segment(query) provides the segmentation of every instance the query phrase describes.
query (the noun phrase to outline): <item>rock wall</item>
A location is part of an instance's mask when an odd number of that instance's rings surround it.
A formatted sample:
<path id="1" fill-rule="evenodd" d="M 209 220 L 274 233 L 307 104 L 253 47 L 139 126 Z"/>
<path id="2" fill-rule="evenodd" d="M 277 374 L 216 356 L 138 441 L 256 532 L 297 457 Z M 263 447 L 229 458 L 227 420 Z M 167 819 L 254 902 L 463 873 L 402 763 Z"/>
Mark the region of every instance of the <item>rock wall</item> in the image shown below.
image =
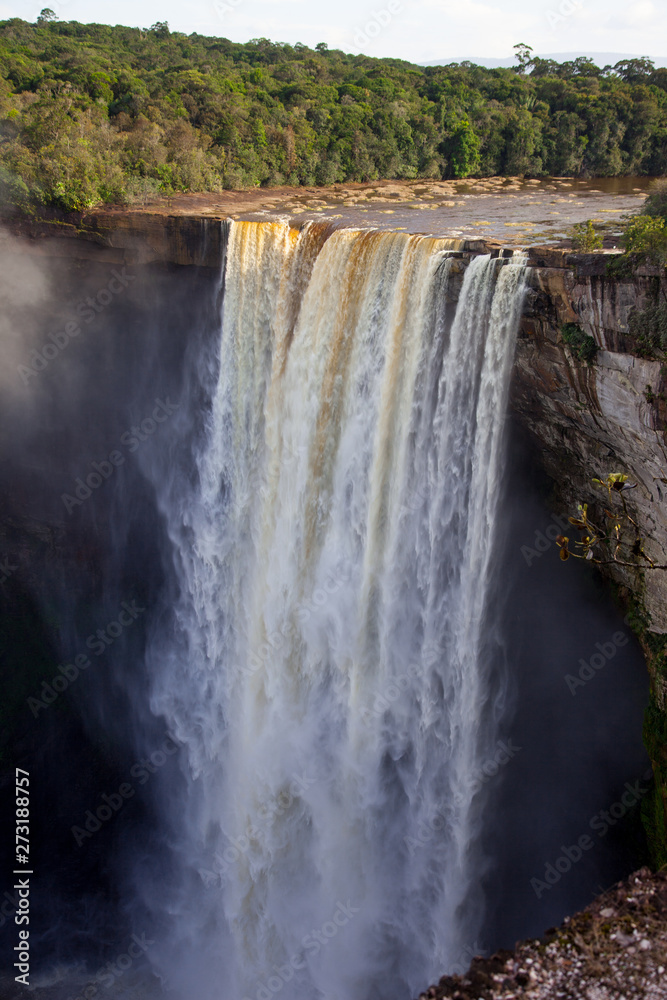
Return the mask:
<path id="1" fill-rule="evenodd" d="M 20 237 L 26 251 L 34 255 L 93 260 L 98 263 L 146 264 L 153 263 L 219 268 L 224 254 L 225 223 L 223 219 L 180 216 L 157 213 L 112 209 L 79 216 L 69 216 L 50 219 L 18 216 L 4 218 L 0 237 L 10 235 Z"/>
<path id="2" fill-rule="evenodd" d="M 647 554 L 658 563 L 667 562 L 667 445 L 665 439 L 667 405 L 661 397 L 667 385 L 662 362 L 638 357 L 628 331 L 628 314 L 667 293 L 667 280 L 645 271 L 630 278 L 608 277 L 605 272 L 609 255 L 580 256 L 561 254 L 560 266 L 553 266 L 553 252 L 547 266 L 538 266 L 544 258 L 531 252 L 528 294 L 518 342 L 512 392 L 512 408 L 539 442 L 541 459 L 570 513 L 576 512 L 576 502 L 587 502 L 600 510 L 607 493 L 592 484 L 592 477 L 604 478 L 611 472 L 625 472 L 638 486 L 628 497 L 628 505 L 640 524 Z M 639 572 L 610 566 L 609 575 L 641 597 L 652 632 L 667 633 L 667 572 L 658 570 Z M 563 339 L 561 329 L 565 323 L 575 323 L 594 340 L 599 349 L 592 363 L 579 360 Z"/>
<path id="3" fill-rule="evenodd" d="M 667 563 L 667 445 L 665 440 L 667 371 L 661 361 L 640 357 L 629 333 L 629 313 L 659 300 L 667 301 L 665 269 L 644 268 L 630 276 L 609 275 L 609 255 L 578 255 L 557 251 L 530 251 L 529 289 L 518 341 L 510 405 L 536 442 L 538 459 L 554 484 L 555 502 L 562 512 L 575 515 L 577 503 L 588 503 L 598 523 L 604 523 L 606 506 L 613 506 L 605 491 L 591 481 L 617 471 L 628 475 L 638 486 L 626 494 L 628 510 L 639 526 L 647 555 L 657 563 Z M 654 863 L 667 863 L 667 570 L 636 570 L 611 564 L 601 568 L 619 588 L 620 595 L 631 607 L 631 622 L 646 652 L 652 694 L 645 721 L 644 739 L 655 769 L 656 786 L 643 811 Z M 598 350 L 591 363 L 580 360 L 562 338 L 562 326 L 573 322 L 595 340 Z M 575 540 L 580 536 L 574 526 L 569 534 Z"/>

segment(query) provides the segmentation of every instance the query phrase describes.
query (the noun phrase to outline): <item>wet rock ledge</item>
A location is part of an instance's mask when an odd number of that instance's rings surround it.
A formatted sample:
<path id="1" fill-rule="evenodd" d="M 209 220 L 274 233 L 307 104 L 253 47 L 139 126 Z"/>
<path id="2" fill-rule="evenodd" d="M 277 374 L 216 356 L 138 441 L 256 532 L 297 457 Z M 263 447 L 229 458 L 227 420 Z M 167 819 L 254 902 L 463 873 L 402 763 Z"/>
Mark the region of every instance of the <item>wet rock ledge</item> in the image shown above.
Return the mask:
<path id="1" fill-rule="evenodd" d="M 549 929 L 542 938 L 520 942 L 513 951 L 500 951 L 487 958 L 476 957 L 466 975 L 446 976 L 419 996 L 419 1000 L 543 1000 L 663 1000 L 667 997 L 667 869 L 652 875 L 649 868 L 642 868 L 603 894 L 585 909 L 556 928 Z"/>

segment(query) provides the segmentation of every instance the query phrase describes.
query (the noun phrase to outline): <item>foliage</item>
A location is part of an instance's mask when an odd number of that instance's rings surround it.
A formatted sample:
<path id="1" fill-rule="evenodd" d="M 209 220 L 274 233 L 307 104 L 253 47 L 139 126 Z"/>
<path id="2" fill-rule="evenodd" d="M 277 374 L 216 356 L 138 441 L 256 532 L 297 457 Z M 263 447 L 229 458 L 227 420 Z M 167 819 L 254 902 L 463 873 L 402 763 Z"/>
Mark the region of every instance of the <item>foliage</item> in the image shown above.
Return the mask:
<path id="1" fill-rule="evenodd" d="M 585 333 L 578 324 L 568 323 L 562 326 L 560 331 L 564 342 L 570 347 L 573 353 L 579 360 L 584 361 L 589 364 L 593 362 L 598 351 L 598 347 L 593 337 Z"/>
<path id="2" fill-rule="evenodd" d="M 457 178 L 464 178 L 478 171 L 480 160 L 480 141 L 467 119 L 463 119 L 452 129 L 451 136 L 447 144 L 448 155 L 451 173 Z"/>
<path id="3" fill-rule="evenodd" d="M 662 178 L 652 184 L 647 198 L 644 205 L 644 210 L 643 214 L 647 216 L 667 218 L 667 178 Z"/>
<path id="4" fill-rule="evenodd" d="M 665 224 L 665 218 L 658 216 L 640 215 L 631 219 L 626 228 L 622 240 L 626 252 L 636 254 L 653 261 L 664 263 L 667 259 L 667 228 Z"/>
<path id="5" fill-rule="evenodd" d="M 517 46 L 517 68 L 486 69 L 469 63 L 422 67 L 396 59 L 375 59 L 318 46 L 288 45 L 261 38 L 245 43 L 171 31 L 163 20 L 144 30 L 60 20 L 46 7 L 33 25 L 15 17 L 0 23 L 0 166 L 16 180 L 16 190 L 34 204 L 80 210 L 99 202 L 127 201 L 156 192 L 199 191 L 276 184 L 307 185 L 395 178 L 565 174 L 576 176 L 667 173 L 667 72 L 640 58 L 600 69 L 588 58 L 559 63 L 534 57 L 528 46 Z"/>
<path id="6" fill-rule="evenodd" d="M 594 226 L 593 221 L 589 219 L 585 222 L 574 224 L 572 232 L 572 242 L 574 249 L 586 252 L 602 249 L 603 243 L 602 239 L 596 232 Z"/>
<path id="7" fill-rule="evenodd" d="M 667 304 L 655 302 L 646 306 L 643 310 L 634 309 L 629 317 L 629 332 L 635 343 L 635 350 L 639 356 L 647 358 L 654 358 L 658 352 L 667 350 Z"/>
<path id="8" fill-rule="evenodd" d="M 631 255 L 624 253 L 617 253 L 609 257 L 606 262 L 606 275 L 620 281 L 629 280 L 633 278 L 634 273 L 637 261 Z"/>
<path id="9" fill-rule="evenodd" d="M 603 511 L 605 521 L 604 526 L 594 521 L 589 514 L 587 504 L 577 504 L 577 516 L 569 518 L 569 522 L 580 532 L 580 537 L 571 549 L 569 537 L 560 535 L 555 539 L 560 551 L 560 558 L 565 562 L 571 557 L 587 560 L 597 565 L 615 564 L 638 570 L 667 570 L 667 564 L 657 564 L 645 553 L 643 541 L 637 523 L 629 512 L 625 498 L 627 493 L 636 487 L 637 483 L 630 483 L 626 473 L 609 473 L 604 480 L 595 477 L 592 481 L 597 487 L 607 490 L 610 506 L 616 508 L 612 510 L 605 507 Z"/>
<path id="10" fill-rule="evenodd" d="M 518 65 L 518 72 L 523 73 L 532 65 L 533 61 L 532 55 L 533 51 L 532 47 L 527 45 L 524 43 L 520 43 L 514 46 L 514 50 Z"/>

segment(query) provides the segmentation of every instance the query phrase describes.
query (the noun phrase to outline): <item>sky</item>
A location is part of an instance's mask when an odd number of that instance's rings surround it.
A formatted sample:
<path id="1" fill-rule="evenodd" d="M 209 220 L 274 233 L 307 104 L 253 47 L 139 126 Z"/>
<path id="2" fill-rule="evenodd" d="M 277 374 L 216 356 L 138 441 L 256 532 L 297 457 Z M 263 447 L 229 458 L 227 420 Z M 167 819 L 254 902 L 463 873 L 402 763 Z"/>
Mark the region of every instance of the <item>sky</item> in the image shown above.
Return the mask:
<path id="1" fill-rule="evenodd" d="M 147 27 L 158 21 L 167 21 L 172 30 L 222 36 L 238 42 L 260 37 L 291 43 L 301 42 L 312 47 L 320 41 L 348 52 L 403 58 L 413 62 L 446 61 L 470 57 L 505 58 L 512 55 L 513 44 L 530 44 L 537 54 L 580 52 L 643 55 L 663 60 L 667 55 L 667 8 L 663 0 L 499 0 L 188 0 L 187 4 L 174 0 L 46 0 L 36 3 L 25 0 L 0 0 L 0 19 L 19 17 L 33 23 L 43 6 L 49 5 L 61 19 Z"/>

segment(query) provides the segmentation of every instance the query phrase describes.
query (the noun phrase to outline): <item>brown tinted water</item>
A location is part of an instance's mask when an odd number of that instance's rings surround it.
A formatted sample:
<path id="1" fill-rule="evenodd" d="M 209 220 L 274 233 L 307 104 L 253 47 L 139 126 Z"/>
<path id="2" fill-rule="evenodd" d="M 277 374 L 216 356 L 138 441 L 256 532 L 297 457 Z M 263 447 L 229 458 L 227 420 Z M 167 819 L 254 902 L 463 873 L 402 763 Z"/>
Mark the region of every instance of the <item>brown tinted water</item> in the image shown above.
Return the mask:
<path id="1" fill-rule="evenodd" d="M 609 248 L 616 245 L 624 216 L 640 211 L 652 179 L 647 177 L 609 177 L 592 180 L 577 180 L 567 177 L 530 180 L 508 177 L 491 177 L 477 180 L 453 181 L 380 181 L 374 184 L 337 184 L 331 187 L 287 188 L 257 188 L 246 191 L 224 191 L 219 194 L 179 195 L 165 201 L 147 204 L 142 211 L 150 212 L 167 207 L 170 214 L 203 216 L 257 221 L 284 218 L 299 222 L 317 219 L 342 225 L 376 229 L 390 229 L 444 236 L 493 239 L 509 245 L 559 244 L 568 239 L 574 223 L 593 219 Z"/>
<path id="2" fill-rule="evenodd" d="M 338 220 L 340 224 L 467 238 L 484 237 L 515 245 L 556 244 L 568 238 L 573 224 L 591 219 L 604 234 L 606 245 L 613 246 L 617 242 L 623 217 L 641 210 L 648 186 L 646 179 L 627 178 L 598 181 L 577 181 L 569 179 L 542 181 L 513 181 L 500 179 L 465 184 L 419 183 L 394 185 L 351 192 L 335 189 L 299 195 L 285 203 L 240 218 L 265 218 L 277 215 L 300 219 Z"/>
<path id="3" fill-rule="evenodd" d="M 573 224 L 592 219 L 605 238 L 605 246 L 614 247 L 620 235 L 620 224 L 624 217 L 641 209 L 652 179 L 644 177 L 603 178 L 590 180 L 555 178 L 536 180 L 498 177 L 460 181 L 386 181 L 364 184 L 340 184 L 329 187 L 286 188 L 260 188 L 239 192 L 227 191 L 216 194 L 176 196 L 168 201 L 169 214 L 193 214 L 253 221 L 287 218 L 296 222 L 314 220 L 329 221 L 346 226 L 425 233 L 440 236 L 495 239 L 509 245 L 559 244 L 569 238 Z M 146 205 L 143 210 L 149 212 L 165 206 L 165 201 Z"/>

